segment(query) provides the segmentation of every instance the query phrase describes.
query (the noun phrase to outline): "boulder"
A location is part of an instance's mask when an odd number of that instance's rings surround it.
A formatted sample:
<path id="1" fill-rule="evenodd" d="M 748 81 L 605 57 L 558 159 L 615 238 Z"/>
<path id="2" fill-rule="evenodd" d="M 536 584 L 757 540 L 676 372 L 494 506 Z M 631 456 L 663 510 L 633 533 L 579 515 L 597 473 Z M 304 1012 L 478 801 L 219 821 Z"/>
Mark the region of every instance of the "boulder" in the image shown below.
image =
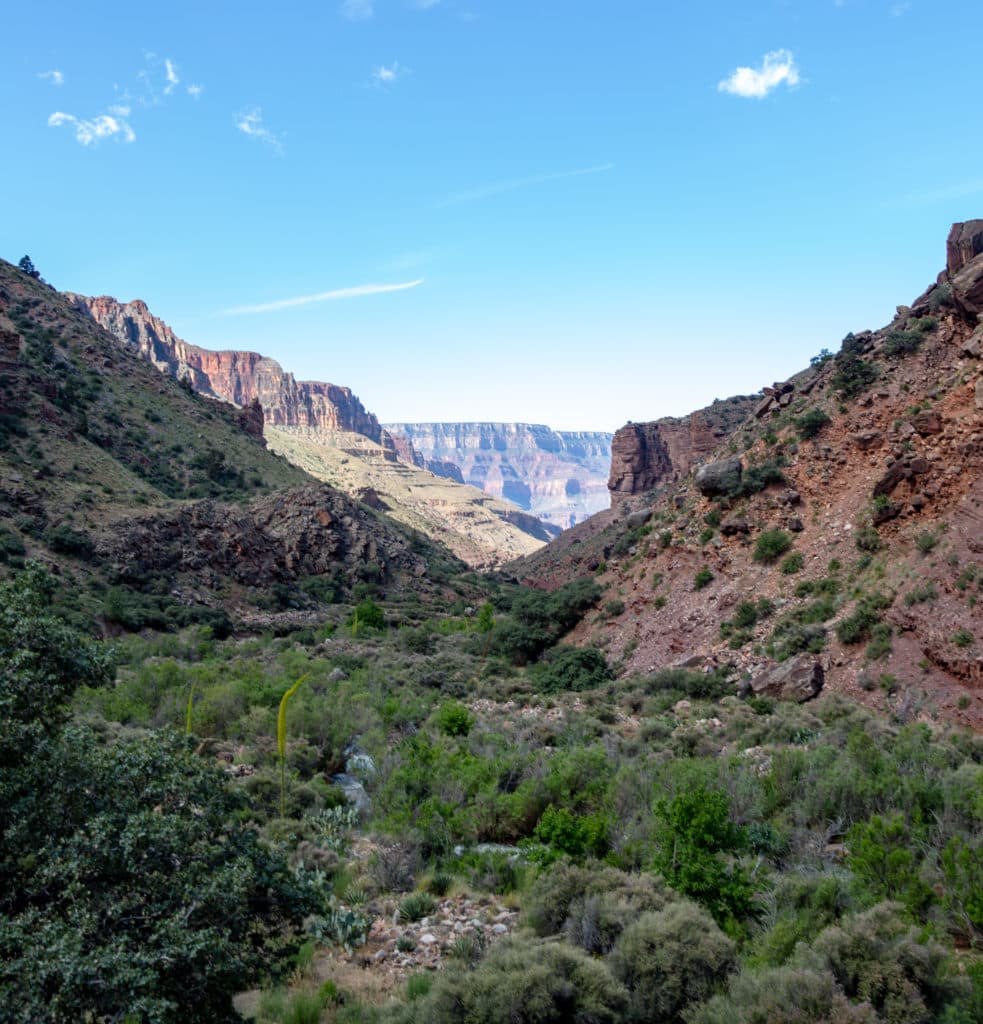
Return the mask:
<path id="1" fill-rule="evenodd" d="M 697 488 L 702 495 L 709 497 L 724 495 L 731 493 L 737 489 L 741 482 L 743 467 L 741 460 L 737 456 L 703 465 L 697 470 L 695 481 Z"/>
<path id="2" fill-rule="evenodd" d="M 947 239 L 947 271 L 950 276 L 957 273 L 977 256 L 983 254 L 983 220 L 976 219 L 971 221 L 954 223 Z"/>
<path id="3" fill-rule="evenodd" d="M 749 525 L 746 519 L 740 516 L 730 516 L 723 520 L 720 526 L 720 532 L 725 536 L 747 535 L 750 531 Z"/>
<path id="4" fill-rule="evenodd" d="M 647 508 L 631 513 L 627 518 L 626 522 L 630 529 L 637 529 L 647 524 L 652 519 L 652 510 Z"/>
<path id="5" fill-rule="evenodd" d="M 943 431 L 943 424 L 942 419 L 938 412 L 931 410 L 927 410 L 916 414 L 911 417 L 911 423 L 917 433 L 922 436 L 941 434 Z"/>
<path id="6" fill-rule="evenodd" d="M 950 278 L 954 303 L 966 319 L 974 324 L 977 316 L 983 312 L 983 256 L 977 256 L 954 274 Z"/>
<path id="7" fill-rule="evenodd" d="M 767 696 L 782 700 L 793 700 L 800 703 L 813 699 L 820 693 L 824 684 L 824 672 L 822 666 L 814 657 L 807 655 L 800 655 L 786 661 L 764 669 L 751 678 L 751 691 L 757 696 Z"/>

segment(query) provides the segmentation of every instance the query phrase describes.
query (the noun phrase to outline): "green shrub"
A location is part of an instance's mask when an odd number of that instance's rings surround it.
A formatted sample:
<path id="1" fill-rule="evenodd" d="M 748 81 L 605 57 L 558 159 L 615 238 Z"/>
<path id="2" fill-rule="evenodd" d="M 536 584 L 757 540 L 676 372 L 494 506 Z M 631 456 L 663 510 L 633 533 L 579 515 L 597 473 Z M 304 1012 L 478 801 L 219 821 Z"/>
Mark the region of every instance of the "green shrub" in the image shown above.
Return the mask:
<path id="1" fill-rule="evenodd" d="M 592 689 L 602 685 L 611 678 L 611 671 L 603 652 L 593 647 L 578 648 L 565 645 L 558 645 L 547 652 L 543 659 L 530 669 L 530 679 L 536 690 L 542 693 L 551 693 L 571 691 L 576 692 Z"/>
<path id="2" fill-rule="evenodd" d="M 617 1024 L 625 1019 L 629 999 L 624 988 L 613 979 L 604 965 L 568 945 L 517 938 L 511 938 L 495 945 L 485 958 L 471 971 L 438 971 L 429 995 L 414 1001 L 393 1018 L 403 1024 L 459 1024 L 464 1020 L 484 1024 Z"/>
<path id="3" fill-rule="evenodd" d="M 623 614 L 625 610 L 625 605 L 623 601 L 619 599 L 614 599 L 605 604 L 604 609 L 607 615 L 612 618 L 617 617 Z"/>
<path id="4" fill-rule="evenodd" d="M 474 724 L 474 718 L 466 706 L 456 701 L 447 701 L 442 704 L 437 713 L 437 724 L 440 731 L 445 735 L 453 737 L 464 737 L 469 734 Z"/>
<path id="5" fill-rule="evenodd" d="M 748 466 L 744 469 L 740 484 L 731 494 L 732 498 L 746 497 L 751 496 L 765 490 L 768 486 L 783 484 L 787 482 L 779 464 L 776 460 L 769 459 Z"/>
<path id="6" fill-rule="evenodd" d="M 952 643 L 959 648 L 966 648 L 970 646 L 974 643 L 975 637 L 971 631 L 961 626 L 952 636 Z"/>
<path id="7" fill-rule="evenodd" d="M 880 612 L 890 605 L 890 599 L 880 594 L 868 594 L 860 598 L 852 615 L 841 620 L 836 627 L 837 638 L 844 644 L 854 644 L 870 638 L 872 629 L 881 621 Z"/>
<path id="8" fill-rule="evenodd" d="M 792 537 L 781 529 L 771 529 L 761 533 L 756 542 L 753 555 L 755 561 L 765 564 L 771 564 L 788 551 L 792 545 Z"/>
<path id="9" fill-rule="evenodd" d="M 607 952 L 626 925 L 644 911 L 661 909 L 667 902 L 668 892 L 652 875 L 631 874 L 609 867 L 581 866 L 565 861 L 556 863 L 540 873 L 533 884 L 524 903 L 525 920 L 539 936 L 555 935 L 565 930 L 570 940 L 591 952 L 600 953 Z M 587 908 L 584 901 L 595 901 L 594 908 Z M 593 914 L 593 924 L 586 919 Z"/>
<path id="10" fill-rule="evenodd" d="M 938 592 L 935 584 L 931 581 L 925 581 L 915 587 L 905 595 L 904 600 L 905 605 L 910 607 L 915 604 L 933 601 L 938 598 Z"/>
<path id="11" fill-rule="evenodd" d="M 831 387 L 845 399 L 856 397 L 868 388 L 879 377 L 876 368 L 862 359 L 861 355 L 865 345 L 850 332 L 843 340 L 840 352 L 835 357 L 835 371 L 831 380 Z"/>
<path id="12" fill-rule="evenodd" d="M 414 892 L 405 897 L 400 903 L 398 910 L 400 920 L 408 922 L 416 922 L 433 914 L 436 908 L 436 902 L 430 894 L 423 892 Z"/>
<path id="13" fill-rule="evenodd" d="M 366 599 L 359 603 L 348 618 L 348 623 L 355 635 L 364 628 L 380 630 L 386 629 L 385 614 L 381 606 L 370 599 Z"/>
<path id="14" fill-rule="evenodd" d="M 643 686 L 646 692 L 650 694 L 675 691 L 695 699 L 718 699 L 733 692 L 733 686 L 730 680 L 730 672 L 726 669 L 719 669 L 712 672 L 704 672 L 682 668 L 667 668 L 660 670 L 643 680 Z"/>
<path id="15" fill-rule="evenodd" d="M 87 561 L 93 557 L 95 550 L 94 543 L 89 535 L 66 524 L 62 524 L 45 531 L 44 540 L 53 551 Z"/>
<path id="16" fill-rule="evenodd" d="M 881 549 L 882 543 L 880 536 L 875 528 L 871 526 L 865 526 L 857 531 L 855 537 L 855 545 L 859 550 L 870 553 L 875 553 Z"/>
<path id="17" fill-rule="evenodd" d="M 603 815 L 575 815 L 565 808 L 557 808 L 551 803 L 543 813 L 534 831 L 535 840 L 550 847 L 555 854 L 565 854 L 575 859 L 579 859 L 588 856 L 600 858 L 607 853 L 610 843 L 609 836 L 610 824 Z"/>
<path id="18" fill-rule="evenodd" d="M 789 575 L 797 573 L 803 568 L 804 562 L 804 556 L 799 552 L 793 552 L 786 557 L 782 562 L 780 567 L 783 574 Z"/>
<path id="19" fill-rule="evenodd" d="M 708 998 L 733 967 L 735 960 L 735 945 L 699 907 L 689 902 L 670 903 L 664 910 L 644 914 L 624 930 L 610 958 L 612 973 L 630 992 L 630 1006 L 627 1020 L 647 1024 L 670 1024 L 681 1019 L 686 1008 Z"/>
<path id="20" fill-rule="evenodd" d="M 813 408 L 792 420 L 802 439 L 813 439 L 831 422 L 830 417 L 824 412 L 817 408 Z"/>
<path id="21" fill-rule="evenodd" d="M 739 866 L 727 863 L 725 855 L 734 853 L 746 847 L 746 832 L 730 819 L 728 797 L 722 792 L 698 786 L 679 793 L 671 800 L 660 799 L 655 805 L 657 849 L 653 866 L 662 873 L 669 885 L 705 906 L 720 926 L 735 933 L 740 931 L 742 921 L 754 913 L 754 890 L 749 877 Z"/>
<path id="22" fill-rule="evenodd" d="M 714 575 L 708 567 L 704 566 L 696 573 L 694 580 L 694 590 L 698 591 L 706 587 L 714 579 Z"/>
<path id="23" fill-rule="evenodd" d="M 925 530 L 919 534 L 916 540 L 916 546 L 919 552 L 923 555 L 927 554 L 936 547 L 938 540 L 937 534 L 929 530 Z"/>

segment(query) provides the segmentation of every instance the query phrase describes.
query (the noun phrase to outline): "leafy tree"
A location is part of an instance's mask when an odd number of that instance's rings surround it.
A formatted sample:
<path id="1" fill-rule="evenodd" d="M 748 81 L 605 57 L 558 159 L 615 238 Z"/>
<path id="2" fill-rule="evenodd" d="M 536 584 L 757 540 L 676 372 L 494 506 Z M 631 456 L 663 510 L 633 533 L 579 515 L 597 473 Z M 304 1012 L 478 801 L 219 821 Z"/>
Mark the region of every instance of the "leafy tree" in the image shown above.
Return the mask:
<path id="1" fill-rule="evenodd" d="M 753 888 L 749 877 L 737 864 L 728 864 L 726 856 L 746 848 L 745 831 L 730 819 L 728 800 L 724 793 L 701 786 L 678 794 L 670 801 L 660 800 L 654 806 L 659 847 L 653 864 L 671 886 L 705 906 L 725 931 L 740 931 L 739 921 L 754 911 Z"/>
<path id="2" fill-rule="evenodd" d="M 287 952 L 289 929 L 322 905 L 315 891 L 299 883 L 282 858 L 236 821 L 241 802 L 217 769 L 193 755 L 188 740 L 175 734 L 141 735 L 104 746 L 90 730 L 67 724 L 67 704 L 77 685 L 105 683 L 111 665 L 104 649 L 58 621 L 48 610 L 55 583 L 35 564 L 16 579 L 0 584 L 0 1003 L 5 1021 L 138 1020 L 147 1024 L 236 1021 L 230 998 Z"/>
<path id="3" fill-rule="evenodd" d="M 19 269 L 27 275 L 36 279 L 40 279 L 40 274 L 35 267 L 29 255 L 25 255 L 21 259 L 18 264 Z"/>

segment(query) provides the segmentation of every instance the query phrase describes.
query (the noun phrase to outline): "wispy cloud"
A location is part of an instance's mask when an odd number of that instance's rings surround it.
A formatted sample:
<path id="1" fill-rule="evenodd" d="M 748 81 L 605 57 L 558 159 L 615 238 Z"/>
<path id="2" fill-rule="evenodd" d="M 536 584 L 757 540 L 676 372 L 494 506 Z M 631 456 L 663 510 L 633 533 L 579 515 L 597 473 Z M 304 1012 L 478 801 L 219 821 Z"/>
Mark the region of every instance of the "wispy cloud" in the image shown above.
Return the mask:
<path id="1" fill-rule="evenodd" d="M 782 49 L 766 53 L 759 68 L 739 67 L 727 78 L 718 83 L 719 91 L 745 98 L 762 99 L 784 82 L 789 87 L 797 85 L 801 79 L 791 52 Z"/>
<path id="2" fill-rule="evenodd" d="M 55 69 L 37 74 L 39 79 L 48 81 L 55 86 L 60 86 L 64 84 L 65 77 L 62 71 Z"/>
<path id="3" fill-rule="evenodd" d="M 199 84 L 190 84 L 186 90 L 188 95 L 195 99 L 198 99 L 204 91 L 204 87 Z"/>
<path id="4" fill-rule="evenodd" d="M 902 16 L 912 9 L 912 3 L 908 0 L 903 0 L 903 2 L 896 3 L 891 7 L 890 11 L 891 17 L 900 17 Z"/>
<path id="5" fill-rule="evenodd" d="M 373 71 L 373 79 L 379 83 L 388 85 L 393 83 L 404 73 L 398 61 L 394 61 L 390 66 L 382 65 Z"/>
<path id="6" fill-rule="evenodd" d="M 353 21 L 366 20 L 372 18 L 374 13 L 374 4 L 373 0 L 343 0 L 340 9 L 340 13 L 346 18 Z"/>
<path id="7" fill-rule="evenodd" d="M 316 303 L 397 292 L 416 288 L 424 283 L 424 278 L 407 282 L 390 284 L 369 284 L 333 290 L 306 296 L 296 297 L 250 306 L 237 307 L 223 311 L 225 315 L 257 314 Z"/>
<path id="8" fill-rule="evenodd" d="M 574 170 L 556 172 L 521 178 L 516 178 L 489 184 L 453 194 L 438 204 L 440 206 L 456 205 L 480 200 L 516 190 L 560 180 L 604 173 L 613 170 L 615 166 L 612 162 Z"/>
<path id="9" fill-rule="evenodd" d="M 81 145 L 88 146 L 103 139 L 118 136 L 127 143 L 132 143 L 136 137 L 126 118 L 129 114 L 129 109 L 125 107 L 111 107 L 112 114 L 102 114 L 90 119 L 82 119 L 63 112 L 55 112 L 50 115 L 47 124 L 51 127 L 69 126 L 73 130 L 75 138 Z"/>
<path id="10" fill-rule="evenodd" d="M 257 107 L 236 116 L 235 121 L 237 129 L 243 134 L 270 146 L 278 152 L 282 152 L 282 143 L 280 138 L 263 124 L 261 108 Z"/>
<path id="11" fill-rule="evenodd" d="M 166 83 L 164 87 L 164 95 L 170 95 L 180 82 L 177 66 L 169 59 L 165 59 L 165 73 Z"/>

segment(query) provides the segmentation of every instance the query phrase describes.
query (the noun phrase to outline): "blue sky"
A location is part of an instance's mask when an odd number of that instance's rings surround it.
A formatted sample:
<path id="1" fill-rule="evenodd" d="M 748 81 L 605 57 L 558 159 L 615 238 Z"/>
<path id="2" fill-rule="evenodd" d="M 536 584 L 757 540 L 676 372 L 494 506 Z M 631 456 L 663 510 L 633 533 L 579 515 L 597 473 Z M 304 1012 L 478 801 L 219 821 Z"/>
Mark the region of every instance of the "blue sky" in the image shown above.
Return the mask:
<path id="1" fill-rule="evenodd" d="M 941 270 L 950 222 L 983 215 L 983 148 L 974 44 L 983 30 L 979 0 L 690 0 L 686 3 L 622 0 L 329 0 L 323 3 L 117 3 L 7 4 L 0 47 L 3 213 L 0 254 L 13 262 L 26 252 L 59 289 L 143 299 L 186 340 L 209 347 L 259 349 L 299 376 L 349 385 L 382 420 L 525 420 L 565 429 L 615 429 L 626 421 L 682 414 L 722 396 L 751 391 L 800 369 L 822 347 L 836 348 L 846 331 L 881 325 Z"/>

